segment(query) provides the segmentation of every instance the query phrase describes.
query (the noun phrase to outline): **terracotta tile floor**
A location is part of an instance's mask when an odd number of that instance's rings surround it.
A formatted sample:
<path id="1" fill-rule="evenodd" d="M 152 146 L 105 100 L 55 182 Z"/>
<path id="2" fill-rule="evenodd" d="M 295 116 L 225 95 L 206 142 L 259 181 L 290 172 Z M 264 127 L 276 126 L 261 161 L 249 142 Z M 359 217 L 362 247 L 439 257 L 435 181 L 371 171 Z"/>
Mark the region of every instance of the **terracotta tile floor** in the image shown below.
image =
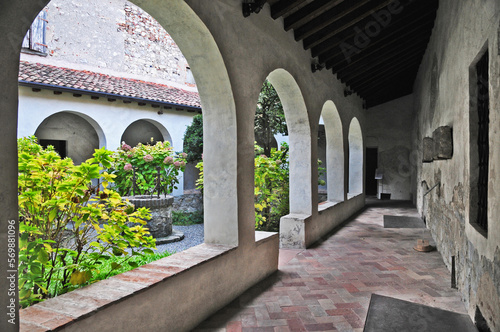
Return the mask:
<path id="1" fill-rule="evenodd" d="M 371 201 L 363 212 L 354 217 L 341 228 L 307 250 L 281 250 L 279 271 L 250 289 L 230 304 L 198 326 L 195 331 L 271 331 L 275 332 L 290 331 L 362 331 L 371 295 L 375 293 L 466 314 L 465 308 L 457 291 L 450 288 L 450 274 L 437 251 L 426 253 L 417 252 L 412 248 L 422 236 L 433 244 L 429 231 L 421 229 L 383 229 L 383 215 L 418 216 L 417 212 L 410 204 L 396 201 Z"/>

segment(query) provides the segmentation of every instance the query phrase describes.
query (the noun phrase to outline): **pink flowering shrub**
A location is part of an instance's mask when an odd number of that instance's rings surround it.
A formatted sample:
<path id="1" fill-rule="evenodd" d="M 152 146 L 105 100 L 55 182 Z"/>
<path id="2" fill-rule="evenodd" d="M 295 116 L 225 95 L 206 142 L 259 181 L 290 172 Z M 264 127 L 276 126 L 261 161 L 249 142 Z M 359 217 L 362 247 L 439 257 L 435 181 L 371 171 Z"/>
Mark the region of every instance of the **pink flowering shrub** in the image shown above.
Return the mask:
<path id="1" fill-rule="evenodd" d="M 154 157 L 149 154 L 148 154 L 143 157 L 144 161 L 148 162 L 152 162 L 154 159 Z"/>
<path id="2" fill-rule="evenodd" d="M 179 173 L 184 171 L 185 163 L 184 154 L 176 154 L 168 141 L 163 142 L 158 142 L 154 145 L 146 144 L 148 145 L 139 144 L 133 148 L 124 142 L 118 150 L 114 152 L 112 164 L 108 171 L 112 174 L 116 176 L 115 180 L 116 190 L 122 195 L 142 194 L 171 193 L 178 183 L 178 177 Z M 160 189 L 157 185 L 158 171 L 160 174 L 161 178 Z M 134 186 L 134 175 L 135 177 L 135 189 Z"/>

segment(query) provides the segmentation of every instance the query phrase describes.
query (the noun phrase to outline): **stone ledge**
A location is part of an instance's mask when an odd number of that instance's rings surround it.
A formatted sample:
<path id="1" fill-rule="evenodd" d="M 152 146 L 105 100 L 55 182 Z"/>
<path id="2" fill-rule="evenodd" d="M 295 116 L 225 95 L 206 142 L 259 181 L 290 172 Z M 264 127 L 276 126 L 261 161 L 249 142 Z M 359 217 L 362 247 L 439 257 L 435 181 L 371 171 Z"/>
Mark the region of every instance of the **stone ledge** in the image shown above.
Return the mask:
<path id="1" fill-rule="evenodd" d="M 278 237 L 280 235 L 276 232 L 271 232 L 259 231 L 255 231 L 255 240 L 258 245 L 271 240 L 274 238 Z"/>
<path id="2" fill-rule="evenodd" d="M 327 201 L 318 205 L 318 211 L 320 214 L 325 211 L 330 209 L 331 208 L 340 204 L 344 202 L 342 201 Z"/>
<path id="3" fill-rule="evenodd" d="M 364 193 L 348 193 L 347 196 L 348 200 L 352 199 L 363 194 Z"/>
<path id="4" fill-rule="evenodd" d="M 142 266 L 135 269 L 71 292 L 56 297 L 24 309 L 20 310 L 20 331 L 50 331 L 63 328 L 75 322 L 92 316 L 100 310 L 130 298 L 160 283 L 168 282 L 172 278 L 205 263 L 213 260 L 235 249 L 235 247 L 220 245 L 202 244 L 176 254 Z"/>

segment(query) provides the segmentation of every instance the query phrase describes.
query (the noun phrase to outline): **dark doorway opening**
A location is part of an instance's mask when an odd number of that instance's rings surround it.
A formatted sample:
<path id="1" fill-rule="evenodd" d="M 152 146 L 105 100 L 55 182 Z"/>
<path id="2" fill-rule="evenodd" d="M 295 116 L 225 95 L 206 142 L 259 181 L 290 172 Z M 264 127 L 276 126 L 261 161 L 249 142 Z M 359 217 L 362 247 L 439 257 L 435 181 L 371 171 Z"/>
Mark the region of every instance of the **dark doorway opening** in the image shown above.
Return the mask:
<path id="1" fill-rule="evenodd" d="M 365 185 L 366 195 L 375 196 L 378 194 L 378 183 L 375 177 L 375 173 L 378 166 L 378 148 L 366 148 L 366 170 Z"/>
<path id="2" fill-rule="evenodd" d="M 47 146 L 53 146 L 55 151 L 59 154 L 61 158 L 66 158 L 67 156 L 67 141 L 63 140 L 54 140 L 40 139 L 40 144 L 43 148 L 47 148 Z"/>

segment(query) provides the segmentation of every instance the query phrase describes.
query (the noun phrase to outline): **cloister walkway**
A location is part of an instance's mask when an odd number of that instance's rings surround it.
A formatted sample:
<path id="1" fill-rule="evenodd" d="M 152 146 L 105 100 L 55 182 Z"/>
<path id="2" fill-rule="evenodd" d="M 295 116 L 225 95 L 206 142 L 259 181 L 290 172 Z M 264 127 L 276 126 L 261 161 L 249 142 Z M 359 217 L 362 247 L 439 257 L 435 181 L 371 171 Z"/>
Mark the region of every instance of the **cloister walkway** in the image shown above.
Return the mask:
<path id="1" fill-rule="evenodd" d="M 271 331 L 275 332 L 294 331 L 362 331 L 372 293 L 374 293 L 461 313 L 467 313 L 457 291 L 450 287 L 450 274 L 438 252 L 422 253 L 413 249 L 418 239 L 423 237 L 433 243 L 428 229 L 391 229 L 383 227 L 383 215 L 419 216 L 409 202 L 387 201 L 368 201 L 365 209 L 308 250 L 280 250 L 279 271 L 250 289 L 234 301 L 197 327 L 195 331 Z"/>

